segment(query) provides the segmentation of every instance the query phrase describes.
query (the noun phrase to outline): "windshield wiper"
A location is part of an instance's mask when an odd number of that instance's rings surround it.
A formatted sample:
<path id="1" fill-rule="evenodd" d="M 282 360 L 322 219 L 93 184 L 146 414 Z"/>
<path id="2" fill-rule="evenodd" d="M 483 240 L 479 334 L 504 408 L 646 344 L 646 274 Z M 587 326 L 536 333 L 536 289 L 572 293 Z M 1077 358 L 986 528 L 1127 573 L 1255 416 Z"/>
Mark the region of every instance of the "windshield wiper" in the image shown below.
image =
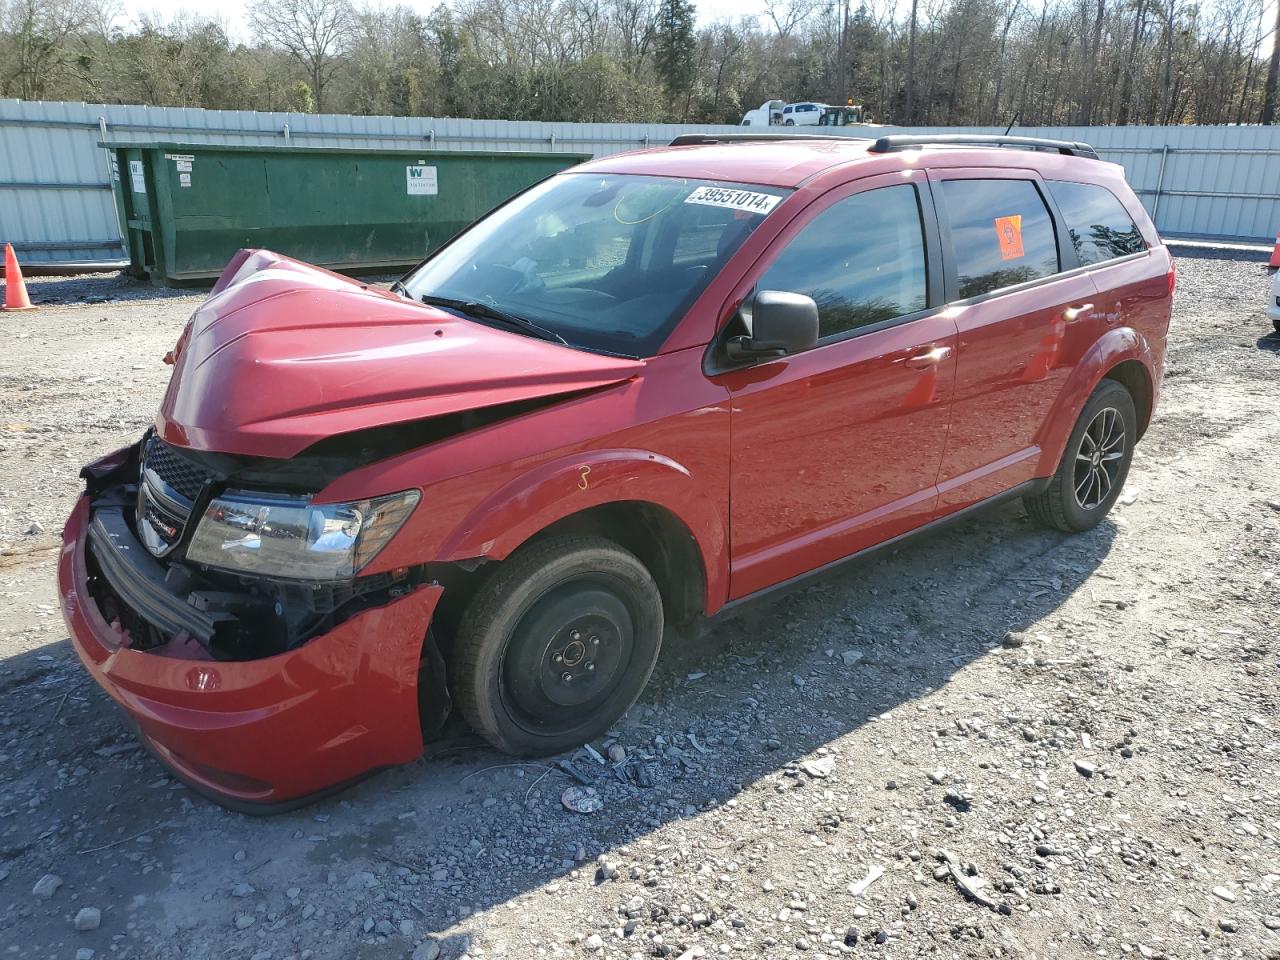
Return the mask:
<path id="1" fill-rule="evenodd" d="M 526 318 L 511 314 L 482 302 L 427 295 L 419 298 L 424 304 L 452 309 L 471 317 L 495 321 L 515 330 L 532 334 L 542 339 L 559 343 L 568 346 L 568 342 L 563 336 Z"/>

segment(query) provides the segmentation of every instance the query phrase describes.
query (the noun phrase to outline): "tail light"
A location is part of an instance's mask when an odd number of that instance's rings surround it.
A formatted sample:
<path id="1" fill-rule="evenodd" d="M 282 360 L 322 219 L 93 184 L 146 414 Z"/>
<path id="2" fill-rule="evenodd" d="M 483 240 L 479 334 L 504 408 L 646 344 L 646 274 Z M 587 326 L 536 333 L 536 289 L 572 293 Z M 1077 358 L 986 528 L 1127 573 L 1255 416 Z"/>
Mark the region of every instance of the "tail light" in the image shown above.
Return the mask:
<path id="1" fill-rule="evenodd" d="M 1168 290 L 1171 297 L 1174 293 L 1176 284 L 1176 269 L 1174 264 L 1171 260 L 1167 276 Z"/>

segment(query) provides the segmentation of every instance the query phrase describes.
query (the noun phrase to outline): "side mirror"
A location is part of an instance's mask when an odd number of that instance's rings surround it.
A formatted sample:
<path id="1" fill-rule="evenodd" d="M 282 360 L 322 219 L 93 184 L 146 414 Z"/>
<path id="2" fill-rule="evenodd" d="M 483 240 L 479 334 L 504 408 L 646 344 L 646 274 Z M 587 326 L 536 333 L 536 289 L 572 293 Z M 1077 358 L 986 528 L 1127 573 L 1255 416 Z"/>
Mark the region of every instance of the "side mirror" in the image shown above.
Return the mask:
<path id="1" fill-rule="evenodd" d="M 817 343 L 819 326 L 818 308 L 814 300 L 805 295 L 782 291 L 761 290 L 739 308 L 751 334 L 730 338 L 726 344 L 726 352 L 730 360 L 737 362 L 780 357 L 810 349 Z"/>

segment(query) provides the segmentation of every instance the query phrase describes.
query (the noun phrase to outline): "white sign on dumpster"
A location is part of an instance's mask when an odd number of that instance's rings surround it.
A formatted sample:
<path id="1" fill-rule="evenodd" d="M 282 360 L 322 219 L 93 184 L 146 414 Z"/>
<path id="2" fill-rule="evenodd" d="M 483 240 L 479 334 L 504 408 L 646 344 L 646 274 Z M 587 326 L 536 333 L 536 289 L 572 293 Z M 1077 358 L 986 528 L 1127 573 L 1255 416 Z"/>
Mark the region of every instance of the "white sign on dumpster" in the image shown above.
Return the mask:
<path id="1" fill-rule="evenodd" d="M 420 164 L 406 166 L 407 195 L 437 195 L 438 191 L 437 167 Z"/>
<path id="2" fill-rule="evenodd" d="M 132 183 L 132 190 L 136 193 L 146 193 L 145 179 L 143 169 L 143 164 L 141 160 L 130 160 L 129 164 Z"/>

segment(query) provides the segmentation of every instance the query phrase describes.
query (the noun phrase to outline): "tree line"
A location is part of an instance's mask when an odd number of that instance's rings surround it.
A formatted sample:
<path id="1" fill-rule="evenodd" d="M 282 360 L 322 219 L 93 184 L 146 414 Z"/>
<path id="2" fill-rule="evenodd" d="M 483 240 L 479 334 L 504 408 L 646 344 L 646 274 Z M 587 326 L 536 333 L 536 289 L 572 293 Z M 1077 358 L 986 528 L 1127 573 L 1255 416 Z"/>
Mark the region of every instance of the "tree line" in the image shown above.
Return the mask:
<path id="1" fill-rule="evenodd" d="M 745 112 L 772 98 L 862 102 L 870 118 L 880 123 L 946 125 L 1170 124 L 1271 123 L 1275 118 L 1278 57 L 1272 43 L 1280 18 L 1260 0 L 913 0 L 793 0 L 765 3 L 741 16 L 699 21 L 694 0 L 446 0 L 423 16 L 406 7 L 331 0 L 255 0 L 247 13 L 248 44 L 218 19 L 191 15 L 123 17 L 115 0 L 0 0 L 0 97 L 256 110 L 543 120 L 738 123 Z"/>

